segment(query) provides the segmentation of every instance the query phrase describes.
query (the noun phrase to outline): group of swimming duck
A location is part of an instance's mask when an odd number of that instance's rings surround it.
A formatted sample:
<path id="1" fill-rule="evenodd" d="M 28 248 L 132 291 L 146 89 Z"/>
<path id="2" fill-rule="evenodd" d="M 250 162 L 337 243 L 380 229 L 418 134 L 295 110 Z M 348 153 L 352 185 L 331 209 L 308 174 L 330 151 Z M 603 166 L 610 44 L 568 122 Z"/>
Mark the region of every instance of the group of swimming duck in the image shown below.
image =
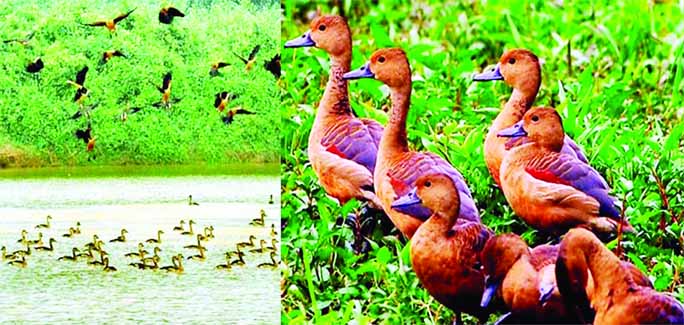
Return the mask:
<path id="1" fill-rule="evenodd" d="M 350 71 L 352 52 L 351 32 L 345 18 L 330 15 L 314 18 L 307 33 L 285 43 L 285 48 L 314 47 L 326 51 L 330 57 L 329 78 L 317 111 L 308 142 L 308 156 L 323 189 L 342 204 L 356 198 L 371 207 L 382 209 L 402 234 L 411 240 L 411 265 L 423 285 L 435 299 L 456 312 L 457 321 L 463 311 L 484 321 L 492 311 L 506 312 L 498 322 L 547 323 L 579 322 L 601 324 L 634 323 L 684 323 L 684 306 L 670 295 L 655 291 L 649 279 L 631 263 L 622 261 L 604 246 L 600 238 L 610 237 L 618 231 L 633 231 L 631 225 L 622 216 L 604 178 L 590 165 L 582 151 L 564 132 L 560 115 L 551 107 L 532 107 L 541 83 L 541 68 L 536 54 L 524 49 L 507 50 L 493 69 L 476 75 L 474 81 L 502 80 L 514 90 L 490 128 L 484 143 L 484 154 L 487 168 L 515 213 L 533 228 L 553 236 L 563 236 L 559 244 L 530 247 L 516 234 L 494 234 L 480 219 L 478 209 L 463 176 L 450 163 L 434 153 L 411 151 L 408 146 L 406 124 L 412 90 L 411 69 L 404 51 L 398 48 L 382 49 L 373 53 L 367 63 L 357 70 Z M 390 88 L 391 108 L 388 125 L 384 126 L 373 120 L 355 117 L 350 107 L 347 81 L 361 78 L 374 78 Z"/>
<path id="2" fill-rule="evenodd" d="M 159 270 L 176 273 L 184 273 L 184 268 L 182 262 L 184 258 L 182 252 L 171 256 L 171 265 L 159 266 L 163 231 L 158 229 L 157 236 L 138 243 L 136 251 L 125 254 L 126 258 L 137 258 L 139 261 L 129 263 L 130 266 L 143 270 Z M 256 237 L 251 235 L 248 241 L 237 243 L 237 251 L 229 251 L 225 252 L 226 264 L 218 264 L 215 268 L 219 270 L 230 270 L 232 266 L 245 266 L 244 253 L 241 248 L 254 248 L 248 251 L 256 254 L 270 252 L 270 262 L 266 262 L 256 265 L 260 268 L 275 269 L 278 264 L 275 260 L 278 239 L 274 224 L 271 224 L 270 238 L 272 246 L 265 246 L 266 240 L 262 239 L 258 248 L 255 243 Z M 65 261 L 76 262 L 80 260 L 85 260 L 89 266 L 99 267 L 106 272 L 117 271 L 117 268 L 109 264 L 109 254 L 104 248 L 105 242 L 95 233 L 93 239 L 81 248 L 73 247 L 70 255 L 59 257 L 57 261 Z M 50 238 L 47 246 L 44 245 L 42 232 L 38 232 L 36 240 L 28 239 L 28 231 L 22 230 L 21 237 L 17 242 L 26 248 L 9 253 L 4 245 L 1 249 L 2 260 L 9 260 L 6 264 L 19 267 L 28 267 L 27 257 L 32 254 L 32 249 L 37 252 L 41 251 L 48 252 L 54 251 L 55 238 Z M 195 221 L 191 219 L 187 222 L 189 228 L 185 228 L 186 221 L 182 219 L 178 225 L 171 230 L 183 236 L 196 237 L 196 244 L 186 245 L 185 249 L 197 250 L 197 254 L 188 256 L 186 260 L 205 261 L 207 248 L 202 244 L 214 238 L 214 227 L 210 225 L 203 228 L 203 232 L 196 232 L 193 228 Z M 70 227 L 63 237 L 72 238 L 81 233 L 80 222 L 77 222 L 75 227 Z M 110 240 L 109 243 L 126 243 L 128 230 L 124 228 L 120 232 L 119 236 Z M 262 209 L 260 217 L 253 220 L 249 225 L 264 227 L 266 213 Z M 48 215 L 44 224 L 39 224 L 35 228 L 39 230 L 46 230 L 51 228 L 52 217 Z M 154 245 L 152 257 L 145 247 L 145 243 Z M 232 255 L 237 258 L 231 261 Z"/>
<path id="3" fill-rule="evenodd" d="M 66 81 L 75 87 L 76 91 L 73 101 L 79 105 L 78 111 L 72 115 L 70 119 L 77 119 L 83 116 L 87 118 L 87 128 L 76 130 L 75 134 L 76 138 L 82 140 L 86 146 L 86 151 L 94 150 L 96 138 L 93 134 L 90 113 L 100 104 L 84 105 L 90 94 L 90 90 L 84 86 L 89 68 L 87 65 L 77 72 L 75 80 Z M 256 114 L 239 106 L 227 109 L 228 104 L 238 96 L 225 91 L 220 91 L 213 96 L 215 109 L 222 115 L 221 119 L 224 124 L 230 124 L 236 115 L 243 114 L 251 115 Z M 159 108 L 170 109 L 172 104 L 179 102 L 181 98 L 171 98 L 171 90 L 172 74 L 168 71 L 163 77 L 162 86 L 155 86 L 161 94 L 161 100 L 150 105 Z M 92 27 L 104 27 L 109 30 L 111 36 L 115 34 L 117 24 L 130 16 L 137 9 L 133 9 L 110 20 L 103 20 L 81 25 Z M 169 6 L 160 9 L 158 19 L 161 24 L 171 24 L 174 17 L 185 17 L 184 13 L 173 7 Z M 256 64 L 260 45 L 255 45 L 247 58 L 233 52 L 237 58 L 245 64 L 245 71 L 249 72 Z M 280 74 L 280 54 L 263 62 L 264 68 L 278 78 Z M 41 70 L 45 67 L 45 62 L 39 57 L 26 66 L 25 71 L 38 78 Z M 123 51 L 116 49 L 104 51 L 99 64 L 105 64 L 115 57 L 129 58 Z M 3 44 L 16 43 L 23 46 L 29 46 L 31 39 L 36 35 L 35 31 L 28 34 L 25 38 L 4 40 Z M 211 64 L 209 75 L 213 77 L 219 76 L 221 68 L 231 65 L 231 62 L 216 62 Z M 127 107 L 120 115 L 120 119 L 125 122 L 129 115 L 140 111 L 144 107 Z"/>

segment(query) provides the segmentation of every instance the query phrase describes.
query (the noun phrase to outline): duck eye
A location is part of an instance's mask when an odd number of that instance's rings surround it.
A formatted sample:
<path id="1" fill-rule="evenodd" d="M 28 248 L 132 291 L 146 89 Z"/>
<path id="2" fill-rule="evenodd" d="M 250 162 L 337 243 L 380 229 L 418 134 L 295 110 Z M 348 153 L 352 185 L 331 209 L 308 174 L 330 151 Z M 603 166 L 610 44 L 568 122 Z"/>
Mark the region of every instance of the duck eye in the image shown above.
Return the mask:
<path id="1" fill-rule="evenodd" d="M 317 28 L 321 31 L 325 31 L 326 30 L 326 26 L 325 25 L 321 25 Z"/>
<path id="2" fill-rule="evenodd" d="M 426 181 L 424 185 L 426 187 L 430 187 L 431 186 L 431 182 L 430 181 Z"/>
<path id="3" fill-rule="evenodd" d="M 533 115 L 531 119 L 532 121 L 537 122 L 539 119 L 540 118 L 536 115 Z"/>
<path id="4" fill-rule="evenodd" d="M 515 58 L 510 58 L 508 61 L 509 64 L 515 64 L 516 61 Z"/>
<path id="5" fill-rule="evenodd" d="M 378 59 L 378 62 L 383 63 L 385 62 L 385 58 L 384 56 L 380 56 Z"/>

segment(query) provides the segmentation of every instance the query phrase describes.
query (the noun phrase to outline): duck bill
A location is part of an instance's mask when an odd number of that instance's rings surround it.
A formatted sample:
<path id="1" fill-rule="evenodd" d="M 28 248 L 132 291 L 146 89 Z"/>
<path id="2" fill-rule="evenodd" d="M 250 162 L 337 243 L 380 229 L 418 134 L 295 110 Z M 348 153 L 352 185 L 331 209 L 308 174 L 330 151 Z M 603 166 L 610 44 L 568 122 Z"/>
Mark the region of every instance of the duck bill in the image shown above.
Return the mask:
<path id="1" fill-rule="evenodd" d="M 315 42 L 312 40 L 311 36 L 310 31 L 308 31 L 301 36 L 299 37 L 286 42 L 284 45 L 285 48 L 310 47 L 315 46 Z"/>
<path id="2" fill-rule="evenodd" d="M 497 133 L 497 136 L 500 137 L 517 138 L 524 137 L 528 135 L 523 126 L 522 122 L 520 122 L 508 128 L 504 129 Z"/>
<path id="3" fill-rule="evenodd" d="M 540 292 L 539 305 L 542 306 L 552 297 L 555 286 L 552 284 L 546 284 L 541 286 L 540 286 L 539 290 Z"/>
<path id="4" fill-rule="evenodd" d="M 481 73 L 474 76 L 473 79 L 475 81 L 487 81 L 502 80 L 504 79 L 500 71 L 500 66 L 501 65 L 497 64 L 494 69 L 494 70 Z"/>
<path id="5" fill-rule="evenodd" d="M 375 77 L 374 73 L 370 70 L 370 63 L 366 63 L 366 64 L 357 70 L 352 71 L 344 74 L 342 79 L 348 80 L 366 78 L 373 78 Z"/>
<path id="6" fill-rule="evenodd" d="M 484 308 L 488 306 L 491 300 L 494 296 L 495 295 L 499 285 L 498 281 L 494 281 L 490 276 L 485 276 L 485 289 L 484 289 L 482 297 L 480 306 Z"/>
<path id="7" fill-rule="evenodd" d="M 406 214 L 413 217 L 424 221 L 428 219 L 432 214 L 431 210 L 426 207 L 422 204 L 422 200 L 417 196 L 416 188 L 402 196 L 398 198 L 392 203 L 391 207 L 395 210 L 401 213 Z"/>

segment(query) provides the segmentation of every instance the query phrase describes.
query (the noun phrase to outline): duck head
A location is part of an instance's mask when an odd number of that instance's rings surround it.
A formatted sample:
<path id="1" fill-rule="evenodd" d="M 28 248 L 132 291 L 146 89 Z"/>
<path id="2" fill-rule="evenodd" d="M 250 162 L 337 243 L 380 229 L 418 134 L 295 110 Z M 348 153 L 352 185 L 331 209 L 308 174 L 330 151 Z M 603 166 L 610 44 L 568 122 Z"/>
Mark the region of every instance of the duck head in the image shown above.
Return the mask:
<path id="1" fill-rule="evenodd" d="M 517 234 L 503 234 L 492 237 L 488 240 L 481 252 L 480 258 L 485 279 L 485 287 L 481 302 L 481 307 L 486 307 L 497 292 L 501 283 L 512 266 L 525 254 L 529 254 L 529 247 Z"/>
<path id="2" fill-rule="evenodd" d="M 351 33 L 348 25 L 346 21 L 343 17 L 335 15 L 328 15 L 318 17 L 311 22 L 310 26 L 310 30 L 305 33 L 301 36 L 285 43 L 285 48 L 308 47 L 316 47 L 324 50 L 333 56 L 339 56 L 347 53 L 351 53 Z"/>
<path id="3" fill-rule="evenodd" d="M 392 208 L 400 212 L 425 220 L 431 216 L 446 218 L 449 223 L 453 223 L 457 217 L 460 204 L 460 199 L 456 188 L 451 178 L 442 174 L 424 175 L 416 180 L 416 185 L 411 191 L 395 200 L 392 204 Z"/>
<path id="4" fill-rule="evenodd" d="M 523 117 L 523 119 L 511 127 L 505 129 L 500 131 L 496 136 L 512 138 L 506 144 L 506 149 L 526 143 L 535 143 L 543 147 L 559 153 L 563 145 L 565 136 L 560 115 L 552 108 L 539 107 L 530 109 Z"/>
<path id="5" fill-rule="evenodd" d="M 501 57 L 499 61 L 492 70 L 478 74 L 473 77 L 473 81 L 486 81 L 503 80 L 508 85 L 525 93 L 531 93 L 536 94 L 541 83 L 541 69 L 538 57 L 530 51 L 525 49 L 513 49 L 504 53 Z"/>
<path id="6" fill-rule="evenodd" d="M 365 78 L 373 78 L 382 82 L 391 88 L 402 88 L 411 85 L 411 69 L 405 52 L 399 48 L 388 48 L 379 50 L 373 53 L 370 59 L 365 65 L 358 69 L 344 74 L 343 78 L 347 80 Z"/>

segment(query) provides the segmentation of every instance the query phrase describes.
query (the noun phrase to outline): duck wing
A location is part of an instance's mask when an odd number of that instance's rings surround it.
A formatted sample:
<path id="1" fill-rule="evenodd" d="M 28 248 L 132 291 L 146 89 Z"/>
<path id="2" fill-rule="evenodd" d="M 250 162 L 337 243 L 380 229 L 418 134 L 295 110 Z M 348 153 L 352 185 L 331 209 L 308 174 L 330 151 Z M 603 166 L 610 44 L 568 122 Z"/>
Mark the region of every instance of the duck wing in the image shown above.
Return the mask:
<path id="1" fill-rule="evenodd" d="M 353 119 L 343 120 L 333 125 L 327 129 L 321 141 L 321 145 L 326 148 L 327 151 L 345 159 L 351 160 L 363 166 L 372 173 L 374 172 L 380 138 L 383 128 L 378 122 L 372 120 L 352 118 Z"/>
<path id="2" fill-rule="evenodd" d="M 458 190 L 460 198 L 460 207 L 459 218 L 476 222 L 480 222 L 479 213 L 472 197 L 472 195 L 462 175 L 450 164 L 439 156 L 429 152 L 408 152 L 392 166 L 391 166 L 387 174 L 394 190 L 397 196 L 402 196 L 415 188 L 417 179 L 422 176 L 433 174 L 443 174 L 449 176 Z M 428 209 L 421 209 L 410 215 L 425 220 L 432 214 Z"/>
<path id="3" fill-rule="evenodd" d="M 571 155 L 551 152 L 540 155 L 530 160 L 525 167 L 525 171 L 534 178 L 550 183 L 560 184 L 570 186 L 580 191 L 596 200 L 599 204 L 599 215 L 609 217 L 618 220 L 620 217 L 620 213 L 616 207 L 616 199 L 608 194 L 610 189 L 604 179 L 595 169 Z"/>
<path id="4" fill-rule="evenodd" d="M 575 143 L 573 139 L 566 135 L 565 134 L 564 143 L 564 144 L 561 150 L 562 153 L 568 154 L 574 156 L 578 159 L 584 163 L 588 164 L 588 161 L 586 157 L 579 146 Z"/>

